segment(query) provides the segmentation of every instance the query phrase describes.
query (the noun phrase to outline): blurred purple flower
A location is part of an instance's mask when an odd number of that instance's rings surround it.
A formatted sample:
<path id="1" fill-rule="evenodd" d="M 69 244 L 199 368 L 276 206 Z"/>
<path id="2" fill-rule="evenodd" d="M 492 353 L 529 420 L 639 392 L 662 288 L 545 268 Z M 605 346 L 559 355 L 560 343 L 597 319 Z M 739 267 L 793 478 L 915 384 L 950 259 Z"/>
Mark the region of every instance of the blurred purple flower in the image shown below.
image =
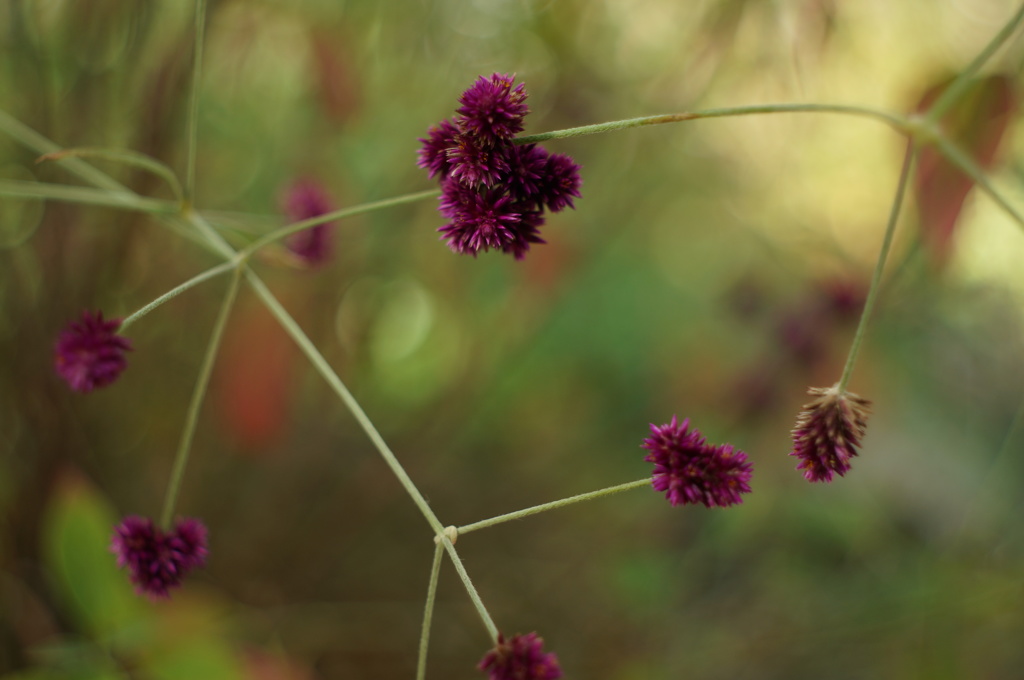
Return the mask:
<path id="1" fill-rule="evenodd" d="M 319 183 L 310 179 L 301 179 L 294 182 L 285 190 L 282 200 L 282 211 L 290 222 L 297 222 L 321 216 L 335 209 L 326 189 Z M 287 248 L 308 265 L 315 266 L 322 264 L 331 256 L 331 232 L 334 223 L 326 222 L 293 234 L 286 241 Z"/>
<path id="2" fill-rule="evenodd" d="M 480 77 L 460 98 L 460 106 L 454 121 L 443 121 L 429 130 L 426 138 L 421 138 L 417 164 L 440 181 L 443 191 L 439 210 L 450 222 L 438 229 L 442 239 L 456 253 L 475 255 L 481 250 L 497 249 L 522 259 L 532 244 L 545 243 L 539 234 L 545 208 L 554 212 L 574 206 L 573 199 L 580 197 L 579 166 L 568 156 L 549 153 L 537 144 L 516 145 L 512 137 L 523 129 L 522 121 L 528 111 L 524 85 L 513 86 L 515 77 L 496 73 L 489 77 Z"/>
<path id="3" fill-rule="evenodd" d="M 525 635 L 516 635 L 506 641 L 499 632 L 497 645 L 483 657 L 478 666 L 479 670 L 488 673 L 489 680 L 556 680 L 563 676 L 555 653 L 543 653 L 543 640 L 535 632 Z"/>
<path id="4" fill-rule="evenodd" d="M 68 384 L 75 391 L 86 393 L 114 382 L 126 367 L 125 352 L 131 350 L 130 340 L 115 333 L 121 324 L 121 319 L 104 320 L 101 312 L 84 311 L 80 320 L 69 324 L 60 334 L 55 346 L 55 370 Z"/>
<path id="5" fill-rule="evenodd" d="M 128 516 L 115 529 L 111 549 L 117 556 L 118 567 L 128 567 L 130 580 L 136 585 L 137 592 L 155 599 L 168 597 L 170 588 L 178 587 L 189 571 L 204 565 L 207 552 L 207 529 L 200 520 L 189 518 L 179 520 L 171 531 L 165 533 L 148 518 Z"/>
<path id="6" fill-rule="evenodd" d="M 799 414 L 793 432 L 794 449 L 789 455 L 800 458 L 796 470 L 803 470 L 805 479 L 812 482 L 831 482 L 835 473 L 843 477 L 850 468 L 850 459 L 858 454 L 857 449 L 865 432 L 867 418 L 870 412 L 870 402 L 855 394 L 839 390 L 837 384 L 829 388 L 810 388 L 808 393 L 818 397 L 804 406 L 804 410 Z"/>
<path id="7" fill-rule="evenodd" d="M 674 415 L 671 422 L 663 426 L 650 425 L 652 435 L 643 441 L 642 447 L 650 451 L 644 460 L 655 464 L 651 485 L 655 490 L 664 492 L 671 505 L 703 503 L 708 509 L 715 506 L 724 507 L 743 502 L 740 493 L 750 493 L 749 483 L 752 473 L 752 466 L 745 453 L 729 445 L 710 446 L 698 430 L 689 428 L 689 418 L 680 423 Z"/>

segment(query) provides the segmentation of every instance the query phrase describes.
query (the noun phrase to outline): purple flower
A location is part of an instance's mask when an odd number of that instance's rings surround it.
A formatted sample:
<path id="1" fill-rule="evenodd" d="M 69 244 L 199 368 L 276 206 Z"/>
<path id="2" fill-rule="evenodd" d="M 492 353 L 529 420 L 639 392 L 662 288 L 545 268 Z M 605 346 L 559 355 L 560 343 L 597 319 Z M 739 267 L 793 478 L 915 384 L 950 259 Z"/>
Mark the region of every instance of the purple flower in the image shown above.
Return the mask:
<path id="1" fill-rule="evenodd" d="M 540 193 L 542 201 L 552 212 L 558 212 L 566 207 L 575 208 L 572 198 L 581 196 L 580 189 L 582 181 L 579 175 L 579 166 L 568 156 L 561 154 L 551 154 L 547 160 L 547 166 L 542 178 L 541 189 Z"/>
<path id="2" fill-rule="evenodd" d="M 428 175 L 431 179 L 436 176 L 441 180 L 446 179 L 451 169 L 451 164 L 448 159 L 448 150 L 456 146 L 456 137 L 460 131 L 449 121 L 445 120 L 430 129 L 427 138 L 421 138 L 417 141 L 422 142 L 422 148 L 418 152 L 418 159 L 417 164 L 421 167 L 428 170 Z"/>
<path id="3" fill-rule="evenodd" d="M 803 470 L 805 479 L 812 482 L 831 482 L 835 473 L 843 477 L 850 468 L 850 459 L 856 455 L 865 431 L 867 418 L 870 412 L 870 402 L 853 393 L 840 390 L 837 384 L 829 388 L 810 388 L 808 393 L 818 397 L 804 406 L 804 410 L 799 414 L 793 432 L 794 449 L 789 455 L 800 458 L 796 470 Z"/>
<path id="4" fill-rule="evenodd" d="M 527 247 L 516 245 L 529 242 L 531 237 L 538 239 L 532 217 L 527 222 L 523 222 L 523 214 L 509 196 L 495 190 L 480 193 L 465 187 L 454 181 L 444 182 L 439 211 L 451 221 L 439 230 L 453 252 L 475 254 L 481 250 Z"/>
<path id="5" fill-rule="evenodd" d="M 556 680 L 563 675 L 555 653 L 543 653 L 543 640 L 535 632 L 525 635 L 516 635 L 506 641 L 499 632 L 497 645 L 484 656 L 478 666 L 479 670 L 488 673 L 489 680 Z"/>
<path id="6" fill-rule="evenodd" d="M 322 185 L 310 179 L 302 179 L 292 183 L 284 193 L 282 200 L 282 210 L 290 222 L 297 222 L 321 216 L 334 209 L 331 199 Z M 328 222 L 304 230 L 291 235 L 286 242 L 287 248 L 307 264 L 313 266 L 324 263 L 329 257 L 331 251 L 330 234 L 333 224 Z"/>
<path id="7" fill-rule="evenodd" d="M 121 324 L 121 319 L 104 320 L 101 312 L 84 311 L 81 320 L 70 323 L 60 335 L 55 346 L 55 370 L 68 384 L 75 391 L 86 393 L 114 382 L 126 366 L 125 352 L 131 351 L 130 340 L 115 333 Z"/>
<path id="8" fill-rule="evenodd" d="M 662 426 L 650 425 L 652 435 L 643 441 L 642 447 L 650 451 L 644 460 L 655 464 L 651 485 L 656 491 L 664 491 L 671 505 L 703 503 L 708 509 L 715 506 L 724 507 L 742 502 L 741 493 L 749 493 L 752 466 L 744 453 L 727 444 L 718 446 L 709 445 L 697 429 L 689 429 L 689 418 L 679 424 L 674 415 L 670 423 Z"/>
<path id="9" fill-rule="evenodd" d="M 118 567 L 128 567 L 130 580 L 136 585 L 136 591 L 155 599 L 168 597 L 170 589 L 179 586 L 188 572 L 204 565 L 207 552 L 207 529 L 199 520 L 188 518 L 178 521 L 172 530 L 165 533 L 148 518 L 128 516 L 115 529 L 111 549 L 117 556 Z"/>
<path id="10" fill-rule="evenodd" d="M 484 146 L 469 135 L 461 134 L 456 136 L 454 146 L 448 149 L 447 154 L 450 167 L 449 176 L 467 187 L 492 186 L 503 182 L 508 175 L 509 165 L 507 158 L 511 152 L 510 145 Z"/>
<path id="11" fill-rule="evenodd" d="M 522 121 L 528 111 L 524 85 L 513 86 L 515 77 L 496 73 L 489 77 L 480 77 L 460 98 L 461 105 L 453 121 L 443 121 L 429 130 L 426 138 L 421 138 L 417 164 L 440 181 L 443 191 L 439 210 L 450 222 L 440 228 L 441 238 L 455 252 L 474 256 L 481 250 L 501 250 L 521 260 L 532 244 L 545 243 L 539 234 L 545 208 L 554 212 L 574 206 L 573 199 L 580 196 L 579 166 L 566 155 L 550 154 L 537 144 L 516 145 L 512 137 L 523 129 Z"/>
<path id="12" fill-rule="evenodd" d="M 514 76 L 495 73 L 489 78 L 482 76 L 460 97 L 461 106 L 457 109 L 456 123 L 461 131 L 477 138 L 481 144 L 487 146 L 511 140 L 513 136 L 523 130 L 523 119 L 530 109 L 525 103 L 527 96 L 524 83 L 513 88 Z"/>

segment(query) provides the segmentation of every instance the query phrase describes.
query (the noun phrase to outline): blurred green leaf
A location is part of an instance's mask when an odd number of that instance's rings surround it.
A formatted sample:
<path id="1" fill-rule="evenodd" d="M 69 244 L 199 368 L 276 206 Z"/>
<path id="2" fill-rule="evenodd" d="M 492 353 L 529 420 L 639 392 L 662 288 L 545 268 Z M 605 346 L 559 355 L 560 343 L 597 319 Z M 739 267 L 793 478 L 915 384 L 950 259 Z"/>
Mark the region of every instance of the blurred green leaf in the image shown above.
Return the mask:
<path id="1" fill-rule="evenodd" d="M 86 481 L 76 477 L 63 480 L 59 485 L 53 502 L 45 518 L 43 532 L 47 567 L 68 609 L 86 630 L 103 639 L 120 631 L 137 619 L 141 611 L 126 575 L 117 568 L 115 556 L 108 550 L 117 518 L 110 508 Z"/>
<path id="2" fill-rule="evenodd" d="M 226 644 L 215 638 L 182 640 L 180 644 L 169 647 L 147 665 L 151 677 L 163 680 L 226 680 L 241 679 L 243 675 L 241 664 Z"/>

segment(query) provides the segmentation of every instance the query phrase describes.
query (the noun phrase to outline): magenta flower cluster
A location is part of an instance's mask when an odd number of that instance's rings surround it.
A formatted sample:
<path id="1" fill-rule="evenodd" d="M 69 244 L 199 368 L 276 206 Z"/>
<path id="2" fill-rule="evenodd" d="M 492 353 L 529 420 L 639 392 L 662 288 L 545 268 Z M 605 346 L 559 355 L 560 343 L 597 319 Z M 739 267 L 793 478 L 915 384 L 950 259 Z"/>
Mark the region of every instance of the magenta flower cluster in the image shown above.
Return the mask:
<path id="1" fill-rule="evenodd" d="M 808 393 L 816 398 L 805 405 L 792 432 L 794 447 L 790 455 L 800 459 L 796 469 L 803 472 L 805 479 L 812 482 L 831 482 L 835 475 L 844 476 L 850 469 L 850 460 L 858 454 L 857 450 L 865 433 L 868 416 L 870 412 L 870 402 L 856 394 L 840 390 L 838 384 L 828 388 L 810 388 Z"/>
<path id="2" fill-rule="evenodd" d="M 282 200 L 282 210 L 290 222 L 297 222 L 321 216 L 335 210 L 327 190 L 319 183 L 311 179 L 304 178 L 295 181 L 285 191 Z M 327 261 L 332 252 L 331 235 L 334 224 L 327 222 L 291 235 L 286 242 L 286 247 L 307 265 L 314 266 L 320 265 Z"/>
<path id="3" fill-rule="evenodd" d="M 418 165 L 428 171 L 430 177 L 437 177 L 442 187 L 439 210 L 449 222 L 438 230 L 451 250 L 457 253 L 476 255 L 479 251 L 498 250 L 522 259 L 533 243 L 544 243 L 538 232 L 544 222 L 543 211 L 559 212 L 567 207 L 575 208 L 573 199 L 580 197 L 579 167 L 569 156 L 551 153 L 535 143 L 516 144 L 512 138 L 523 129 L 523 120 L 528 112 L 524 84 L 514 85 L 514 76 L 495 73 L 489 77 L 482 76 L 461 96 L 455 119 L 443 121 L 429 130 L 418 153 Z"/>
<path id="4" fill-rule="evenodd" d="M 555 653 L 543 653 L 543 640 L 535 632 L 524 635 L 518 634 L 506 640 L 503 635 L 499 633 L 497 645 L 484 656 L 477 667 L 488 675 L 489 680 L 556 680 L 563 675 Z"/>
<path id="5" fill-rule="evenodd" d="M 716 506 L 725 507 L 743 502 L 740 494 L 751 492 L 749 484 L 752 473 L 752 466 L 745 453 L 728 444 L 715 446 L 708 444 L 699 431 L 689 427 L 689 418 L 680 423 L 674 415 L 671 422 L 662 426 L 650 425 L 651 436 L 645 439 L 642 445 L 649 453 L 644 460 L 655 464 L 651 483 L 655 490 L 664 492 L 672 506 L 701 503 L 710 508 Z"/>
<path id="6" fill-rule="evenodd" d="M 170 589 L 179 586 L 188 572 L 204 565 L 207 552 L 207 530 L 201 521 L 191 518 L 179 520 L 171 530 L 166 532 L 155 526 L 152 519 L 129 515 L 116 527 L 110 550 L 116 554 L 119 567 L 128 567 L 130 579 L 136 586 L 137 592 L 159 599 L 168 597 Z"/>
<path id="7" fill-rule="evenodd" d="M 86 393 L 114 382 L 126 367 L 125 353 L 132 349 L 129 340 L 116 333 L 122 323 L 120 319 L 104 320 L 101 312 L 84 311 L 79 321 L 72 322 L 61 332 L 55 345 L 54 367 L 58 375 L 75 391 Z"/>

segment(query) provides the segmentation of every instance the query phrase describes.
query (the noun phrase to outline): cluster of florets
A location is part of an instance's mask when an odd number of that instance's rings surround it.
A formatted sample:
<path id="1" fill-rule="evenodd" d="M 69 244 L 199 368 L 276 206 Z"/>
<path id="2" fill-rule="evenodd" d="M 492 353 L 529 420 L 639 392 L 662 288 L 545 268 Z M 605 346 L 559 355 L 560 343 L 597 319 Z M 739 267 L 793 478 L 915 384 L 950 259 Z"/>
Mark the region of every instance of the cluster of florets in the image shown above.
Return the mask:
<path id="1" fill-rule="evenodd" d="M 533 243 L 544 243 L 539 234 L 545 209 L 555 212 L 574 206 L 573 199 L 580 196 L 579 167 L 569 156 L 551 153 L 535 143 L 516 144 L 512 138 L 523 129 L 523 120 L 528 111 L 524 84 L 513 86 L 515 77 L 496 73 L 488 77 L 482 76 L 461 96 L 455 119 L 443 121 L 430 129 L 418 153 L 418 164 L 439 180 L 442 189 L 439 210 L 449 222 L 438 230 L 451 250 L 457 253 L 476 255 L 478 251 L 501 250 L 521 260 Z"/>
<path id="2" fill-rule="evenodd" d="M 496 646 L 485 655 L 477 667 L 488 675 L 489 680 L 556 680 L 563 675 L 555 653 L 543 653 L 543 640 L 535 632 L 524 635 L 518 634 L 506 640 L 503 635 L 499 633 Z"/>
<path id="3" fill-rule="evenodd" d="M 297 180 L 288 187 L 282 197 L 281 205 L 282 211 L 291 222 L 298 222 L 324 215 L 334 210 L 331 198 L 325 188 L 319 183 L 311 179 L 305 178 Z M 333 229 L 333 223 L 327 222 L 293 234 L 286 240 L 286 247 L 304 263 L 309 266 L 318 266 L 327 261 L 332 252 L 331 233 Z"/>
<path id="4" fill-rule="evenodd" d="M 179 586 L 188 572 L 204 565 L 207 552 L 207 530 L 201 521 L 191 518 L 179 520 L 171 530 L 166 532 L 155 526 L 152 519 L 129 515 L 115 529 L 111 550 L 116 554 L 119 567 L 128 567 L 130 580 L 135 584 L 138 592 L 154 598 L 167 598 L 170 589 Z"/>
<path id="5" fill-rule="evenodd" d="M 865 432 L 867 420 L 870 410 L 870 402 L 856 394 L 840 390 L 837 384 L 829 388 L 810 388 L 809 393 L 817 398 L 804 406 L 804 410 L 800 413 L 792 433 L 795 449 L 789 454 L 800 459 L 796 469 L 802 470 L 806 479 L 813 482 L 830 482 L 834 475 L 843 476 L 850 470 L 850 459 L 858 454 L 857 449 Z"/>
<path id="6" fill-rule="evenodd" d="M 57 373 L 75 391 L 86 393 L 114 382 L 126 367 L 125 353 L 132 349 L 129 340 L 116 333 L 122 323 L 120 319 L 103 320 L 102 312 L 85 311 L 79 321 L 72 322 L 60 333 L 55 346 L 54 366 Z"/>
<path id="7" fill-rule="evenodd" d="M 651 485 L 655 490 L 664 492 L 672 506 L 701 503 L 708 507 L 725 507 L 743 502 L 740 494 L 750 492 L 749 482 L 752 474 L 752 466 L 745 453 L 728 444 L 715 446 L 709 444 L 697 429 L 689 427 L 689 418 L 680 423 L 674 415 L 671 422 L 662 426 L 650 425 L 651 436 L 644 440 L 642 447 L 650 451 L 644 460 L 655 464 Z"/>

